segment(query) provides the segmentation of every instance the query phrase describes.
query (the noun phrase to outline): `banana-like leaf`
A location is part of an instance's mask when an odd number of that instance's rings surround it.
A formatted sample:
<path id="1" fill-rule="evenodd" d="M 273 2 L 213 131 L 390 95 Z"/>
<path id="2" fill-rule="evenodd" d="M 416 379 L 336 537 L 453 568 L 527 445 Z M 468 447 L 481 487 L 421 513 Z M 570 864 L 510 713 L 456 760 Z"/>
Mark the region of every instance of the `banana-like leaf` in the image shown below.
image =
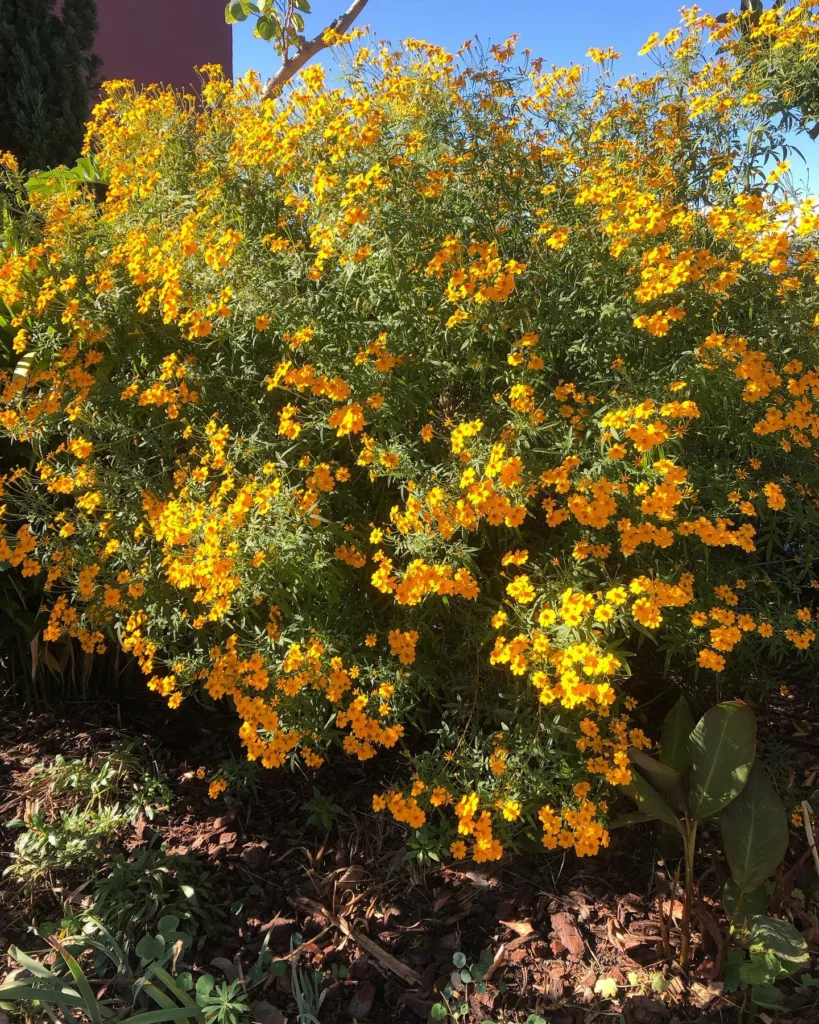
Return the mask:
<path id="1" fill-rule="evenodd" d="M 679 699 L 666 716 L 662 727 L 660 744 L 661 748 L 660 761 L 681 774 L 689 767 L 688 741 L 695 724 L 689 705 L 683 695 Z"/>
<path id="2" fill-rule="evenodd" d="M 662 796 L 636 771 L 632 774 L 632 781 L 628 786 L 624 787 L 626 792 L 636 805 L 639 811 L 648 816 L 649 819 L 657 819 L 671 826 L 682 834 L 684 828 L 674 812 Z"/>
<path id="3" fill-rule="evenodd" d="M 651 757 L 638 748 L 630 747 L 628 751 L 630 758 L 650 784 L 662 795 L 672 807 L 681 811 L 685 809 L 685 800 L 680 773 L 673 768 Z"/>
<path id="4" fill-rule="evenodd" d="M 754 767 L 742 792 L 721 812 L 720 823 L 726 856 L 734 879 L 741 890 L 748 891 L 757 888 L 772 874 L 783 859 L 788 845 L 788 822 L 784 806 L 767 774 L 758 767 Z"/>
<path id="5" fill-rule="evenodd" d="M 743 926 L 748 919 L 754 916 L 763 915 L 767 905 L 768 897 L 764 884 L 754 889 L 746 891 L 741 890 L 735 880 L 731 878 L 725 884 L 722 895 L 723 903 L 727 916 L 735 926 Z"/>
<path id="6" fill-rule="evenodd" d="M 700 822 L 717 814 L 739 795 L 747 781 L 756 753 L 756 719 L 749 706 L 743 702 L 733 701 L 719 704 L 709 710 L 699 721 L 689 737 L 688 750 L 691 767 L 689 790 L 690 808 L 695 821 Z"/>

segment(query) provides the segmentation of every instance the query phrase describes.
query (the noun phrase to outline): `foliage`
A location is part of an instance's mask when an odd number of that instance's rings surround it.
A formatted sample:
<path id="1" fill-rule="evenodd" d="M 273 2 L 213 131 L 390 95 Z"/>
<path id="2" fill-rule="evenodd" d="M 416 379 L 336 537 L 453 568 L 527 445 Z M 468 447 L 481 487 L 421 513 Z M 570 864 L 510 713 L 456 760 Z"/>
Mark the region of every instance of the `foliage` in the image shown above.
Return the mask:
<path id="1" fill-rule="evenodd" d="M 296 46 L 305 41 L 300 35 L 304 30 L 305 24 L 303 14 L 310 14 L 310 3 L 306 0 L 261 0 L 257 3 L 252 0 L 232 0 L 225 7 L 225 20 L 229 25 L 245 21 L 248 17 L 255 16 L 254 35 L 267 41 L 273 41 L 276 52 L 283 57 L 290 46 Z"/>
<path id="2" fill-rule="evenodd" d="M 209 1024 L 248 1024 L 255 1016 L 252 992 L 268 979 L 272 960 L 265 940 L 254 965 L 237 980 L 217 983 L 213 976 L 205 973 L 194 982 L 191 971 L 178 971 L 179 958 L 191 945 L 192 937 L 180 928 L 181 921 L 169 914 L 158 921 L 156 935 L 145 934 L 133 953 L 119 945 L 109 930 L 91 914 L 66 919 L 65 924 L 79 929 L 49 936 L 48 943 L 60 957 L 52 968 L 11 946 L 8 954 L 29 976 L 17 977 L 0 984 L 0 1005 L 12 1010 L 17 1002 L 42 1010 L 49 1020 L 57 1021 L 56 1010 L 67 1024 L 77 1021 L 78 1010 L 94 1024 L 162 1024 L 167 1021 L 196 1020 Z M 89 979 L 89 961 L 93 961 L 93 977 Z"/>
<path id="3" fill-rule="evenodd" d="M 718 820 L 731 876 L 724 889 L 724 902 L 736 943 L 750 952 L 750 962 L 743 967 L 744 953 L 734 955 L 732 965 L 738 967 L 740 981 L 767 986 L 806 965 L 809 953 L 804 939 L 790 922 L 765 916 L 767 904 L 766 883 L 781 864 L 789 842 L 786 810 L 769 778 L 756 763 L 756 719 L 748 706 L 738 702 L 722 703 L 709 710 L 695 726 L 683 696 L 666 718 L 659 761 L 638 750 L 631 751 L 636 766 L 628 791 L 644 820 L 658 819 L 682 835 L 685 867 L 685 900 L 683 909 L 681 963 L 687 967 L 694 888 L 694 859 L 698 829 L 711 820 Z M 771 997 L 763 992 L 751 993 L 755 1002 L 766 1006 Z"/>
<path id="4" fill-rule="evenodd" d="M 117 837 L 143 813 L 152 819 L 156 808 L 170 803 L 170 791 L 161 776 L 146 769 L 135 743 L 123 743 L 104 755 L 70 759 L 57 755 L 52 763 L 38 765 L 29 771 L 24 787 L 26 809 L 23 817 L 7 822 L 6 827 L 21 830 L 6 872 L 30 889 L 45 883 L 58 888 L 80 870 L 92 873 L 107 864 Z"/>
<path id="5" fill-rule="evenodd" d="M 228 24 L 245 21 L 249 17 L 255 17 L 254 36 L 272 42 L 275 50 L 282 59 L 281 66 L 265 85 L 263 95 L 268 98 L 277 92 L 311 59 L 322 50 L 344 36 L 366 5 L 369 0 L 353 0 L 347 9 L 311 40 L 307 40 L 302 34 L 305 24 L 303 15 L 311 13 L 310 0 L 229 0 L 225 9 L 225 19 Z M 291 47 L 296 51 L 290 56 Z"/>
<path id="6" fill-rule="evenodd" d="M 480 994 L 487 992 L 484 977 L 493 963 L 493 956 L 490 950 L 484 950 L 476 963 L 468 964 L 466 955 L 461 950 L 454 953 L 452 959 L 454 969 L 451 974 L 449 982 L 441 994 L 441 1001 L 434 1003 L 429 1014 L 432 1021 L 449 1021 L 456 1022 L 467 1019 L 470 1015 L 469 996 L 472 992 Z"/>
<path id="7" fill-rule="evenodd" d="M 819 213 L 790 190 L 785 164 L 771 170 L 770 153 L 786 144 L 757 79 L 741 63 L 741 30 L 691 10 L 680 28 L 646 44 L 660 65 L 653 77 L 616 79 L 611 51 L 590 50 L 595 72 L 515 60 L 513 40 L 476 57 L 409 40 L 401 51 L 374 42 L 350 53 L 345 86 L 331 88 L 316 65 L 268 101 L 254 76 L 233 85 L 211 72 L 200 104 L 170 92 L 111 86 L 89 129 L 89 146 L 108 189 L 102 198 L 75 180 L 21 202 L 26 180 L 5 160 L 9 218 L 0 270 L 0 298 L 13 313 L 14 345 L 26 372 L 5 374 L 1 429 L 32 453 L 5 482 L 6 527 L 0 555 L 48 590 L 48 645 L 70 635 L 89 653 L 119 642 L 173 709 L 199 688 L 235 704 L 246 754 L 268 768 L 301 762 L 315 768 L 338 747 L 362 761 L 402 746 L 414 774 L 397 777 L 393 760 L 374 805 L 415 830 L 439 819 L 458 832 L 448 853 L 492 861 L 520 836 L 590 855 L 607 842 L 607 797 L 631 778 L 628 748 L 649 745 L 632 716 L 636 695 L 668 668 L 731 696 L 764 681 L 765 666 L 816 666 L 815 602 L 819 498 L 816 332 L 819 321 Z M 765 25 L 772 45 L 806 51 L 819 43 L 816 5 L 804 1 Z M 696 777 L 698 812 L 715 813 L 724 798 Z"/>
<path id="8" fill-rule="evenodd" d="M 770 116 L 781 115 L 783 127 L 789 130 L 805 131 L 815 140 L 819 135 L 819 71 L 815 49 L 809 46 L 795 45 L 779 46 L 769 31 L 771 25 L 777 22 L 787 0 L 776 0 L 766 12 L 763 0 L 741 0 L 739 12 L 721 15 L 719 20 L 725 24 L 734 23 L 739 29 L 743 43 L 735 50 L 747 72 L 759 79 L 761 88 L 768 97 L 768 109 Z M 799 37 L 799 11 L 790 16 L 794 36 Z M 789 13 L 783 12 L 787 25 Z"/>
<path id="9" fill-rule="evenodd" d="M 99 68 L 99 60 L 92 53 L 97 26 L 95 0 L 62 0 L 58 15 L 55 0 L 3 0 L 0 22 L 0 91 L 4 98 L 0 111 L 0 150 L 11 151 L 27 169 L 43 169 L 74 162 L 81 153 L 85 124 L 91 109 L 91 95 Z"/>
<path id="10" fill-rule="evenodd" d="M 183 922 L 185 931 L 202 945 L 206 937 L 216 935 L 225 921 L 225 914 L 213 886 L 213 871 L 205 862 L 190 854 L 173 854 L 161 848 L 141 848 L 126 856 L 117 853 L 109 862 L 106 872 L 95 881 L 91 891 L 91 903 L 95 914 L 114 932 L 127 943 L 166 914 L 172 915 Z"/>

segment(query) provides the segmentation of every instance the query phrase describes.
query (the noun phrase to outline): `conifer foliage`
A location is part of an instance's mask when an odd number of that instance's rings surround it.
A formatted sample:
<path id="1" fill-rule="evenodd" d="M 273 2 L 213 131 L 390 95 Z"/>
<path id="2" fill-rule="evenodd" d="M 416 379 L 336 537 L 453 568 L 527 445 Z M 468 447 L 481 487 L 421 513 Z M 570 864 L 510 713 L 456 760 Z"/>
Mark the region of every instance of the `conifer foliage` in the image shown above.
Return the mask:
<path id="1" fill-rule="evenodd" d="M 75 161 L 81 150 L 85 122 L 90 112 L 91 96 L 101 61 L 92 53 L 97 24 L 96 0 L 64 0 L 60 8 L 57 0 L 0 0 L 0 94 L 4 98 L 0 108 L 0 148 L 12 152 L 27 170 L 43 169 Z"/>

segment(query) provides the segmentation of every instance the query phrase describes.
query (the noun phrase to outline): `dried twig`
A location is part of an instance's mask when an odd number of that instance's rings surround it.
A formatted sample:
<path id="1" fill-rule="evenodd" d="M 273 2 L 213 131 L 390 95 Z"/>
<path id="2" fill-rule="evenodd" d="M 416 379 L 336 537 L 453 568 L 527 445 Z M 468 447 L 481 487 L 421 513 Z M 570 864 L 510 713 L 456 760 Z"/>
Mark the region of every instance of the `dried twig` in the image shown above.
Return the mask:
<path id="1" fill-rule="evenodd" d="M 366 6 L 367 0 L 354 0 L 345 12 L 333 21 L 330 25 L 311 40 L 303 42 L 292 57 L 286 57 L 281 66 L 266 82 L 263 93 L 263 98 L 270 98 L 306 64 L 313 57 L 327 46 L 324 40 L 325 33 L 330 30 L 343 35 Z"/>
<path id="2" fill-rule="evenodd" d="M 298 902 L 309 907 L 312 912 L 325 918 L 344 935 L 378 960 L 381 964 L 400 978 L 406 983 L 412 985 L 420 985 L 421 977 L 411 968 L 394 957 L 385 950 L 375 941 L 355 930 L 343 916 L 338 915 L 327 909 L 322 905 L 306 897 L 301 897 Z"/>
<path id="3" fill-rule="evenodd" d="M 811 807 L 807 800 L 803 800 L 801 804 L 805 829 L 809 847 L 813 856 L 815 867 L 819 875 L 819 851 L 818 851 L 811 821 Z"/>

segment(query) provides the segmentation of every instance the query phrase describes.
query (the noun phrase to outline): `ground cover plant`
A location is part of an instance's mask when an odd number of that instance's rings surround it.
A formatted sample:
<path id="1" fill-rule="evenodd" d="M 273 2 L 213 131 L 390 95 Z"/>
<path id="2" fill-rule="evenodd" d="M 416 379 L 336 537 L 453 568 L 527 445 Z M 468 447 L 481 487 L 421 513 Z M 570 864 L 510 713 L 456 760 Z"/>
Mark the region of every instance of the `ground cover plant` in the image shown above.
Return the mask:
<path id="1" fill-rule="evenodd" d="M 819 212 L 791 186 L 785 131 L 773 115 L 764 54 L 800 74 L 819 56 L 819 11 L 807 1 L 756 16 L 717 20 L 691 8 L 679 28 L 647 41 L 657 74 L 617 78 L 615 53 L 591 50 L 592 71 L 516 57 L 514 43 L 454 55 L 413 39 L 397 51 L 372 39 L 328 37 L 347 54 L 346 82 L 336 87 L 316 65 L 268 100 L 253 75 L 235 85 L 206 68 L 202 105 L 173 93 L 110 83 L 87 131 L 98 183 L 62 175 L 29 191 L 11 156 L 4 157 L 1 291 L 20 362 L 3 377 L 2 431 L 31 452 L 4 480 L 5 529 L 0 555 L 47 591 L 46 643 L 73 637 L 89 655 L 119 642 L 172 709 L 199 691 L 234 702 L 247 755 L 267 766 L 318 766 L 338 748 L 363 761 L 401 745 L 408 767 L 378 787 L 373 805 L 422 833 L 424 852 L 485 863 L 520 841 L 592 855 L 610 840 L 606 824 L 612 789 L 632 781 L 629 750 L 650 744 L 631 716 L 636 698 L 672 669 L 708 698 L 739 696 L 787 664 L 815 665 L 817 507 Z M 748 61 L 749 33 L 762 59 Z"/>

